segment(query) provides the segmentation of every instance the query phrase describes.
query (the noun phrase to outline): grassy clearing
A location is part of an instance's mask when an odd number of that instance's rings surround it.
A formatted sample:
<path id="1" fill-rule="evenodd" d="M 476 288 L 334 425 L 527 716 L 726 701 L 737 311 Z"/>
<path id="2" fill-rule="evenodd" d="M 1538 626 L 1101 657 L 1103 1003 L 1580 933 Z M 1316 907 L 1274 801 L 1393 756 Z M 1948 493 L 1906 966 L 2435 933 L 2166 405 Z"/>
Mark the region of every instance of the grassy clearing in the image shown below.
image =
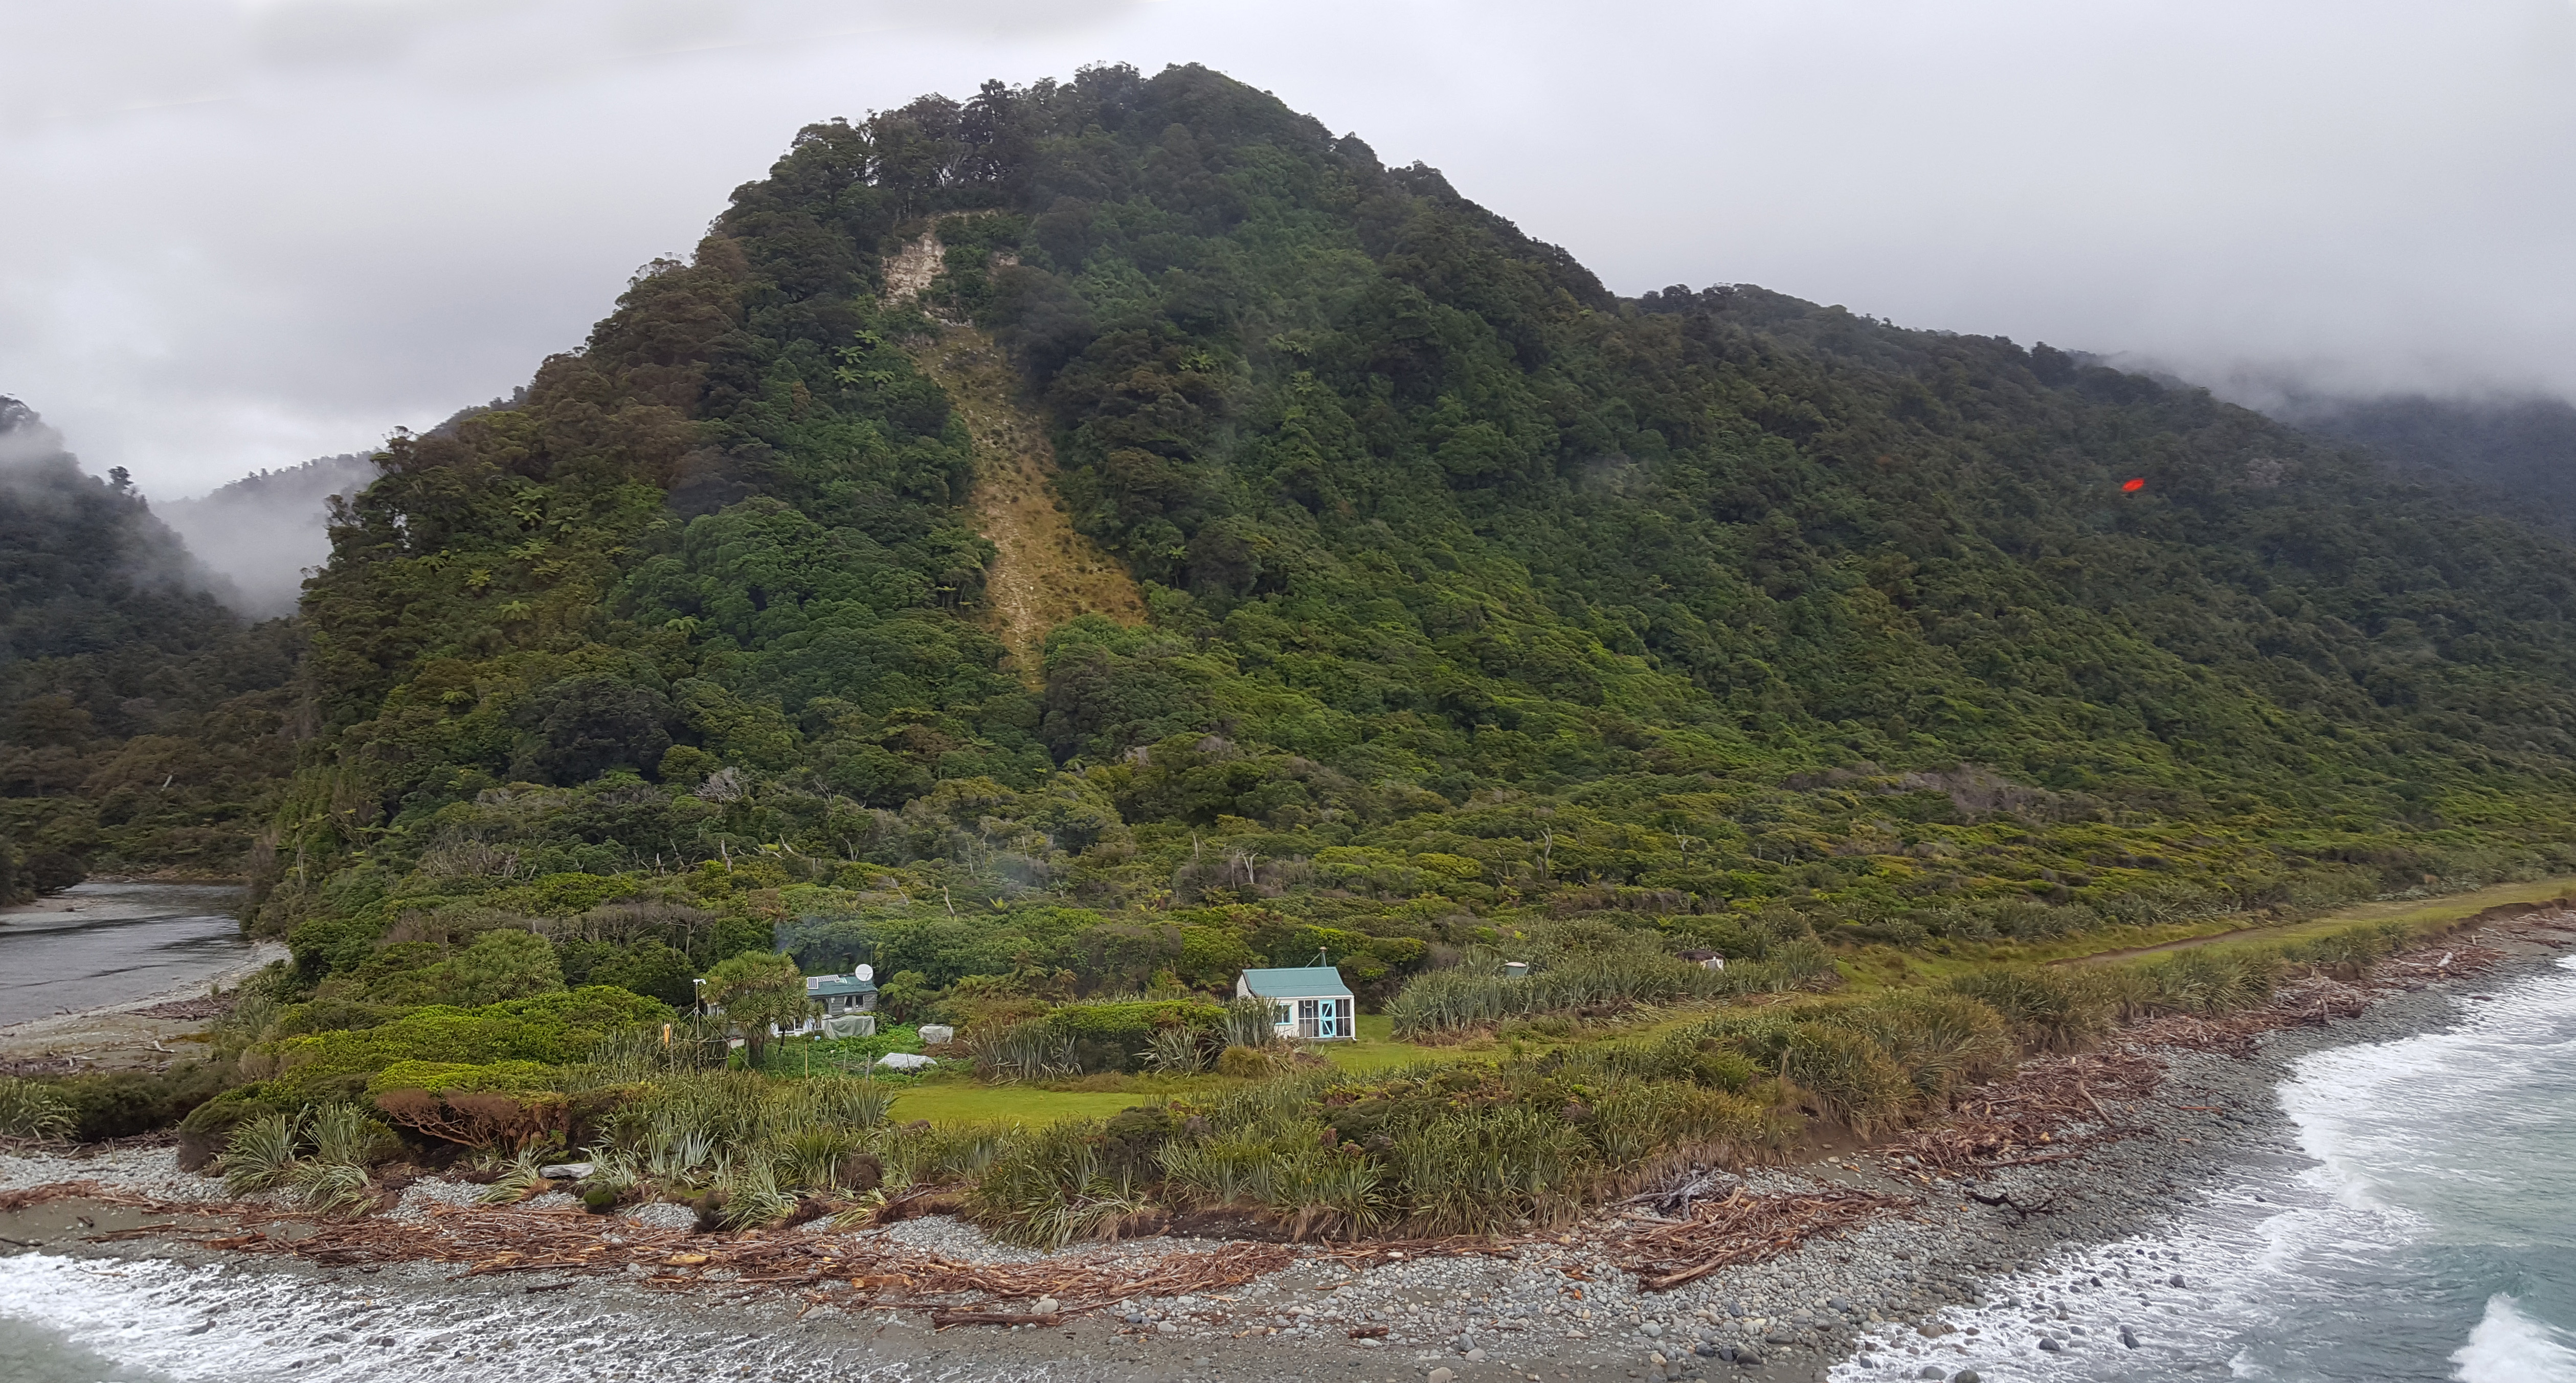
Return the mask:
<path id="1" fill-rule="evenodd" d="M 896 1100 L 895 1117 L 902 1120 L 928 1119 L 937 1124 L 1015 1120 L 1036 1126 L 1074 1117 L 1104 1117 L 1131 1106 L 1163 1099 L 1215 1099 L 1250 1085 L 1251 1081 L 1210 1074 L 1187 1077 L 1142 1076 L 1089 1078 L 1065 1084 L 1107 1087 L 1063 1089 L 1028 1083 L 989 1085 L 959 1076 L 941 1076 L 904 1089 Z M 1391 1020 L 1381 1014 L 1360 1017 L 1358 1040 L 1305 1046 L 1341 1074 L 1361 1075 L 1429 1062 L 1456 1061 L 1489 1053 L 1492 1043 L 1459 1047 L 1436 1047 L 1395 1040 L 1390 1034 Z"/>
<path id="2" fill-rule="evenodd" d="M 1357 1040 L 1313 1044 L 1309 1049 L 1342 1072 L 1364 1073 L 1427 1061 L 1457 1060 L 1462 1054 L 1459 1048 L 1429 1046 L 1395 1039 L 1392 1034 L 1393 1019 L 1386 1015 L 1362 1015 L 1357 1020 Z"/>
<path id="3" fill-rule="evenodd" d="M 961 1079 L 928 1081 L 902 1091 L 895 1098 L 891 1116 L 900 1121 L 927 1119 L 937 1126 L 955 1123 L 1018 1122 L 1033 1127 L 1071 1118 L 1105 1118 L 1138 1103 L 1143 1097 L 1133 1092 L 1053 1091 L 1013 1085 L 992 1085 Z"/>

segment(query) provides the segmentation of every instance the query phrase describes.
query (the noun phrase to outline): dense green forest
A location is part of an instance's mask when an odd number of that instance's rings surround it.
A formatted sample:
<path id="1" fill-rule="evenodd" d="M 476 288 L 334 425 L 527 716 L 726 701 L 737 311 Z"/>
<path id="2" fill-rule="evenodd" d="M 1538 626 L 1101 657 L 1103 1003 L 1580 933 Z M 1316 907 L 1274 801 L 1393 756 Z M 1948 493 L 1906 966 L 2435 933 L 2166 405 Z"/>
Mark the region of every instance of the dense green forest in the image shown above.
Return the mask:
<path id="1" fill-rule="evenodd" d="M 75 883 L 85 872 L 152 868 L 223 877 L 235 874 L 293 764 L 295 637 L 286 622 L 247 623 L 209 591 L 221 585 L 149 511 L 121 469 L 101 478 L 85 475 L 53 431 L 21 402 L 0 396 L 0 706 L 0 896 L 12 900 Z"/>
<path id="2" fill-rule="evenodd" d="M 331 553 L 292 632 L 179 605 L 128 661 L 74 647 L 13 652 L 12 808 L 86 783 L 97 814 L 19 828 L 105 858 L 179 822 L 178 798 L 101 795 L 101 773 L 151 754 L 212 756 L 171 784 L 221 783 L 229 753 L 297 767 L 250 859 L 254 928 L 294 947 L 294 1033 L 386 1023 L 437 992 L 498 1004 L 597 983 L 684 1002 L 688 978 L 729 955 L 783 947 L 812 969 L 873 962 L 898 1013 L 1224 986 L 1243 963 L 1331 955 L 1374 1004 L 1407 977 L 1540 919 L 1593 919 L 1678 947 L 1760 956 L 1783 943 L 1936 948 L 2472 884 L 2566 865 L 2576 651 L 2567 550 L 2258 414 L 2037 346 L 1893 326 L 1742 285 L 1624 297 L 1447 185 L 1204 68 L 1103 69 L 805 128 L 766 178 L 739 188 L 691 259 L 644 268 L 582 349 L 546 360 L 518 397 L 387 445 L 375 483 L 334 510 Z M 1059 626 L 1035 666 L 1006 661 L 984 585 L 997 555 L 966 507 L 976 461 L 954 402 L 915 362 L 949 321 L 992 334 L 1052 429 L 1071 518 L 1141 582 L 1150 619 Z M 887 299 L 887 258 L 934 231 L 946 270 L 918 300 Z M 99 525 L 140 506 L 84 480 Z"/>

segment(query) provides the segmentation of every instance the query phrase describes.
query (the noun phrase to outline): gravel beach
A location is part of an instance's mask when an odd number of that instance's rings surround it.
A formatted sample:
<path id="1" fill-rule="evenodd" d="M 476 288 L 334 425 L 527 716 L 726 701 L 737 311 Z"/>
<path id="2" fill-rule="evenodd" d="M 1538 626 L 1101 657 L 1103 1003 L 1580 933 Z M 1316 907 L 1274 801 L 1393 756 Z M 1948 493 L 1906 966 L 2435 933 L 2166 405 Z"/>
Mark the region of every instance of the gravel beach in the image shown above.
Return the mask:
<path id="1" fill-rule="evenodd" d="M 261 1358 L 306 1357 L 327 1377 L 604 1377 L 682 1361 L 699 1377 L 811 1377 L 980 1378 L 1005 1370 L 1039 1378 L 1468 1380 L 1951 1378 L 2003 1345 L 1991 1307 L 2013 1305 L 2013 1350 L 2152 1349 L 2153 1321 L 2195 1309 L 2195 1285 L 2185 1267 L 2122 1248 L 2241 1192 L 2245 1169 L 2305 1162 L 2274 1093 L 2286 1064 L 2319 1047 L 2385 1040 L 2447 1023 L 2469 994 L 2571 949 L 2572 935 L 2544 917 L 2487 925 L 2477 939 L 2507 957 L 2481 974 L 2386 986 L 2359 1016 L 2271 1032 L 2246 1056 L 2165 1048 L 2166 1080 L 2151 1099 L 2106 1111 L 2136 1134 L 2086 1148 L 2081 1158 L 1951 1180 L 1924 1177 L 1889 1153 L 1853 1154 L 1742 1178 L 1755 1196 L 1846 1187 L 1905 1197 L 1910 1204 L 1861 1228 L 1657 1294 L 1611 1264 L 1615 1244 L 1651 1216 L 1602 1214 L 1558 1240 L 1518 1243 L 1507 1256 L 1477 1253 L 1355 1263 L 1310 1246 L 1286 1269 L 1221 1292 L 1131 1300 L 1051 1326 L 931 1328 L 919 1310 L 854 1309 L 713 1281 L 694 1291 L 652 1290 L 635 1277 L 459 1276 L 451 1263 L 330 1268 L 275 1254 L 252 1259 L 187 1243 L 176 1230 L 90 1242 L 152 1221 L 133 1209 L 59 1199 L 0 1214 L 0 1312 L 58 1321 L 76 1340 L 97 1333 L 55 1278 L 116 1263 L 138 1289 L 110 1331 L 148 1365 L 160 1330 L 204 1348 L 227 1328 L 188 1302 L 256 1301 Z M 83 1179 L 171 1202 L 213 1199 L 212 1180 L 179 1172 L 167 1147 L 0 1156 L 0 1192 Z M 1023 1263 L 1033 1258 L 947 1216 L 930 1216 L 867 1232 L 923 1254 L 967 1263 Z M 1209 1250 L 1210 1241 L 1163 1238 L 1071 1248 L 1057 1258 L 1144 1267 L 1162 1255 Z M 410 1187 L 396 1216 L 424 1216 L 479 1189 L 423 1181 Z M 349 1323 L 361 1314 L 402 1325 L 365 1334 Z M 671 1207 L 647 1207 L 639 1225 L 670 1218 Z"/>

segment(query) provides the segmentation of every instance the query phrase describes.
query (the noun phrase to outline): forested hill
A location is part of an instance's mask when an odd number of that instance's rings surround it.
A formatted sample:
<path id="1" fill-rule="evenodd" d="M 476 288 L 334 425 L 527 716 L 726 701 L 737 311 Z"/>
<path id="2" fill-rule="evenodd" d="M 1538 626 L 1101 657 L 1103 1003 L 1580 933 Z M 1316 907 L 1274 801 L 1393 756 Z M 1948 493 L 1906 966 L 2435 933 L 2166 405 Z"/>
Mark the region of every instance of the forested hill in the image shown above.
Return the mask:
<path id="1" fill-rule="evenodd" d="M 57 434 L 21 401 L 0 396 L 0 706 L 0 899 L 73 883 L 88 869 L 177 869 L 218 876 L 237 872 L 273 786 L 293 761 L 283 733 L 294 650 L 283 622 L 254 628 L 209 591 L 221 584 L 150 511 L 120 469 L 103 479 L 84 474 Z"/>
<path id="2" fill-rule="evenodd" d="M 2562 864 L 2576 705 L 2569 554 L 2248 411 L 2008 341 L 1902 329 L 1742 285 L 1623 298 L 1418 165 L 1403 169 L 1222 75 L 1184 66 L 1147 80 L 1122 67 L 806 128 L 766 179 L 740 188 L 690 262 L 650 265 L 578 352 L 546 360 L 521 400 L 388 448 L 381 477 L 345 510 L 304 608 L 323 735 L 280 818 L 262 925 L 293 932 L 306 974 L 360 965 L 399 918 L 592 917 L 696 951 L 786 938 L 811 960 L 871 955 L 936 987 L 982 972 L 1211 981 L 1244 955 L 1334 950 L 1402 968 L 1516 910 L 1605 911 L 1722 939 L 1735 916 L 1857 939 L 2019 935 L 2239 906 L 2303 907 Z M 944 330 L 997 337 L 1052 424 L 1070 516 L 1144 582 L 1150 621 L 1058 627 L 1032 681 L 1006 673 L 982 595 L 993 551 L 968 518 L 977 465 L 962 421 L 913 356 Z M 886 301 L 887 257 L 935 231 L 946 270 L 918 300 Z"/>

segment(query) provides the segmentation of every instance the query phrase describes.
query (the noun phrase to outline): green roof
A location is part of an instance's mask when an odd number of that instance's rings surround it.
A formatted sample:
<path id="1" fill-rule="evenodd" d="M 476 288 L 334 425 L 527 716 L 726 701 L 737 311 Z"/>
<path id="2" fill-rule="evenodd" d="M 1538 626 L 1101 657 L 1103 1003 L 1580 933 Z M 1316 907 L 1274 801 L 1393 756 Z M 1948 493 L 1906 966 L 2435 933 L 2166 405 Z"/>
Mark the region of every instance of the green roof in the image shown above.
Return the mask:
<path id="1" fill-rule="evenodd" d="M 818 998 L 849 995 L 860 995 L 876 993 L 878 988 L 873 983 L 856 979 L 853 975 L 806 976 L 805 986 L 808 996 Z"/>
<path id="2" fill-rule="evenodd" d="M 1278 999 L 1338 996 L 1351 998 L 1352 994 L 1335 966 L 1289 968 L 1247 969 L 1242 972 L 1244 982 L 1254 996 Z"/>

